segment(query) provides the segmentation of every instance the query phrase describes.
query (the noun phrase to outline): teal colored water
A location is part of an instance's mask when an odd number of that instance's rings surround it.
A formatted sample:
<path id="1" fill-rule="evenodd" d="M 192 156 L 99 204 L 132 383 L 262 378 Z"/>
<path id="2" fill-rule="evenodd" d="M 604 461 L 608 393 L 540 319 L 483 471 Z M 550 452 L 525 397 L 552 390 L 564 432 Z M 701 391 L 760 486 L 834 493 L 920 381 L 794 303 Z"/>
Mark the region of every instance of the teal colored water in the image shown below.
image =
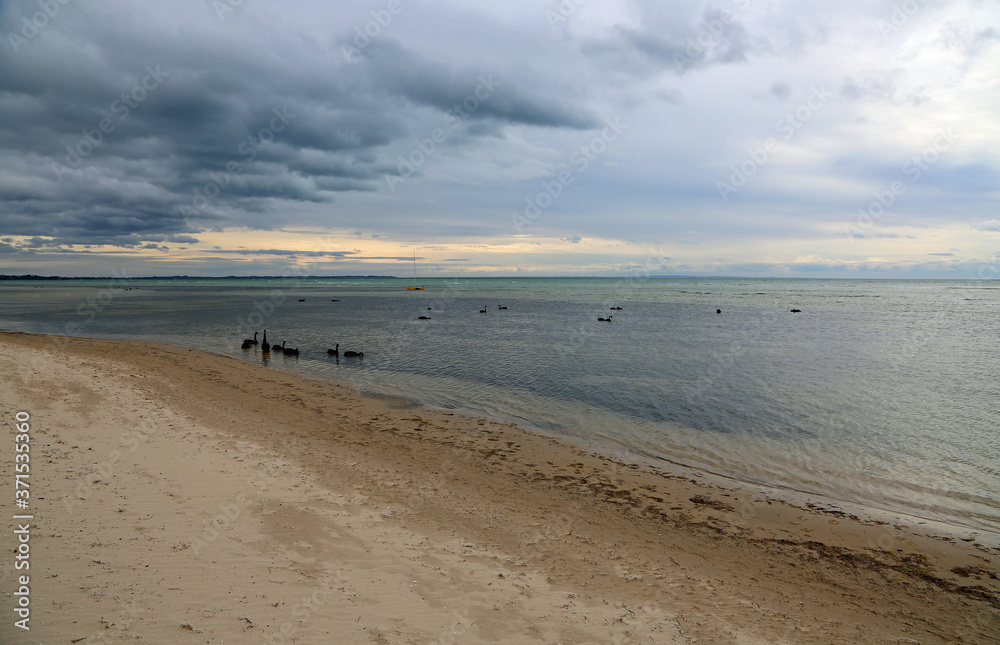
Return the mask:
<path id="1" fill-rule="evenodd" d="M 1000 397 L 1000 288 L 992 281 L 871 281 L 758 279 L 422 279 L 426 291 L 405 291 L 407 279 L 127 280 L 0 283 L 0 328 L 30 332 L 158 341 L 195 348 L 406 397 L 430 405 L 469 411 L 656 459 L 663 458 L 749 481 L 800 490 L 985 531 L 1000 532 L 1000 443 L 997 420 Z M 263 356 L 258 349 L 240 350 L 242 339 L 266 328 L 269 341 L 300 348 L 300 357 Z M 364 352 L 363 359 L 330 358 L 325 350 L 335 345 Z"/>

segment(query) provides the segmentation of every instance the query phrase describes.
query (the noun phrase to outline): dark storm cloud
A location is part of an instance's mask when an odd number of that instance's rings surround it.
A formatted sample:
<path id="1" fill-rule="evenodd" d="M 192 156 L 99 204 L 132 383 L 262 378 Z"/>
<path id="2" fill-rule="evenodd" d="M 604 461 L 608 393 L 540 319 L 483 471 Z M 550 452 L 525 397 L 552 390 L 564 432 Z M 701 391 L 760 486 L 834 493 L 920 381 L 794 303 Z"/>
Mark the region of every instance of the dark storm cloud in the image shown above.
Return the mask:
<path id="1" fill-rule="evenodd" d="M 43 31 L 26 42 L 5 37 L 0 64 L 0 230 L 9 235 L 51 236 L 50 244 L 108 244 L 126 247 L 192 242 L 191 233 L 233 226 L 274 228 L 290 222 L 280 203 L 331 203 L 342 192 L 378 190 L 378 183 L 392 168 L 386 148 L 421 132 L 419 112 L 446 113 L 488 87 L 491 100 L 478 100 L 452 142 L 456 146 L 471 137 L 498 136 L 508 124 L 575 129 L 592 127 L 598 121 L 566 93 L 556 94 L 537 84 L 552 79 L 518 78 L 500 65 L 458 66 L 431 58 L 385 37 L 366 49 L 360 58 L 348 65 L 330 49 L 255 23 L 246 12 L 217 23 L 211 14 L 186 15 L 195 4 L 160 7 L 148 18 L 117 2 L 96 3 L 51 18 Z M 0 33 L 20 35 L 23 19 L 38 10 L 34 1 L 0 3 Z"/>
<path id="2" fill-rule="evenodd" d="M 452 70 L 445 64 L 427 59 L 392 42 L 380 42 L 365 49 L 365 58 L 374 76 L 383 79 L 386 89 L 414 103 L 439 111 L 466 115 L 473 121 L 481 120 L 549 127 L 584 129 L 596 127 L 599 120 L 572 102 L 573 88 L 556 77 L 547 77 L 521 71 L 518 76 L 512 76 L 502 67 L 498 69 L 484 65 L 479 69 Z M 476 109 L 459 110 L 470 97 L 479 98 L 488 92 L 490 100 L 472 101 Z"/>

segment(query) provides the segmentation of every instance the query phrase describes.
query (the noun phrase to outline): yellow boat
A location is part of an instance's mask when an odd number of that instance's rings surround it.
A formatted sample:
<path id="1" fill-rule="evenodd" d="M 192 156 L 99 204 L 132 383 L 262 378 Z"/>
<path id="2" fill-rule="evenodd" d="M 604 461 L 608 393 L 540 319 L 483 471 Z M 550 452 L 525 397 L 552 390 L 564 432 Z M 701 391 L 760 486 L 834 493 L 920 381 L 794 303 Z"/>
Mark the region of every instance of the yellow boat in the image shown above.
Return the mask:
<path id="1" fill-rule="evenodd" d="M 421 286 L 407 286 L 405 290 L 425 290 L 425 287 Z M 413 264 L 414 282 L 416 278 L 415 257 L 415 249 L 413 252 Z"/>

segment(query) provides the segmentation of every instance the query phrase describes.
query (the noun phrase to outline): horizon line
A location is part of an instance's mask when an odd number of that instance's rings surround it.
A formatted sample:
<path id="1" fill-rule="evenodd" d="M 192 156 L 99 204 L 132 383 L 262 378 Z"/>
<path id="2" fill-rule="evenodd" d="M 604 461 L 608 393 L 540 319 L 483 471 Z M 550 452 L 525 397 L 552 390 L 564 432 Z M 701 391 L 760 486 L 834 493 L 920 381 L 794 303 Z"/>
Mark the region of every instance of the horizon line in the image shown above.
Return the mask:
<path id="1" fill-rule="evenodd" d="M 476 279 L 653 279 L 735 279 L 758 280 L 863 280 L 896 281 L 913 280 L 961 281 L 978 279 L 971 278 L 864 277 L 860 276 L 853 277 L 841 276 L 833 277 L 769 276 L 674 274 L 670 275 L 652 275 L 640 277 L 628 275 L 597 275 L 483 276 L 424 276 L 419 280 Z M 195 280 L 280 279 L 284 280 L 305 279 L 393 279 L 413 281 L 412 278 L 389 275 L 367 274 L 289 276 L 285 275 L 209 275 L 205 276 L 191 275 L 130 276 L 45 276 L 34 274 L 0 274 L 0 281 L 98 280 Z"/>

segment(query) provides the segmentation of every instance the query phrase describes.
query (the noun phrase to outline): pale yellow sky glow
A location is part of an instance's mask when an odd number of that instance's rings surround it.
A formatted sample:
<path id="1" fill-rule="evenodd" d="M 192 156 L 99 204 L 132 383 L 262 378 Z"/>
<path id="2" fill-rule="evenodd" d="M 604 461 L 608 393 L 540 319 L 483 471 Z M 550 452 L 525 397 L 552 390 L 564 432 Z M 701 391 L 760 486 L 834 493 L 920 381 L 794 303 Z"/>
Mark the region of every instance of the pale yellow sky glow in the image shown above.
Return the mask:
<path id="1" fill-rule="evenodd" d="M 775 268 L 772 275 L 786 275 L 801 267 L 837 269 L 847 277 L 869 270 L 884 271 L 917 266 L 948 268 L 957 256 L 985 262 L 995 254 L 995 244 L 1000 241 L 1000 230 L 976 230 L 966 224 L 944 221 L 932 226 L 886 226 L 874 221 L 865 225 L 855 216 L 837 224 L 818 226 L 813 237 L 791 241 L 772 238 L 715 240 L 704 244 L 698 235 L 690 234 L 685 242 L 666 245 L 584 237 L 577 241 L 523 234 L 489 240 L 423 244 L 360 236 L 353 232 L 292 229 L 277 231 L 231 229 L 201 233 L 197 244 L 165 244 L 167 250 L 106 246 L 89 249 L 94 257 L 104 257 L 110 264 L 148 262 L 164 274 L 171 266 L 196 268 L 224 257 L 236 275 L 280 275 L 282 271 L 295 270 L 317 275 L 392 275 L 412 277 L 415 256 L 417 277 L 468 275 L 562 275 L 586 256 L 591 275 L 614 275 L 644 267 L 656 274 L 673 274 L 672 266 L 703 274 L 717 273 L 734 264 L 751 266 L 757 263 Z M 865 240 L 847 234 L 847 230 L 864 232 Z"/>

